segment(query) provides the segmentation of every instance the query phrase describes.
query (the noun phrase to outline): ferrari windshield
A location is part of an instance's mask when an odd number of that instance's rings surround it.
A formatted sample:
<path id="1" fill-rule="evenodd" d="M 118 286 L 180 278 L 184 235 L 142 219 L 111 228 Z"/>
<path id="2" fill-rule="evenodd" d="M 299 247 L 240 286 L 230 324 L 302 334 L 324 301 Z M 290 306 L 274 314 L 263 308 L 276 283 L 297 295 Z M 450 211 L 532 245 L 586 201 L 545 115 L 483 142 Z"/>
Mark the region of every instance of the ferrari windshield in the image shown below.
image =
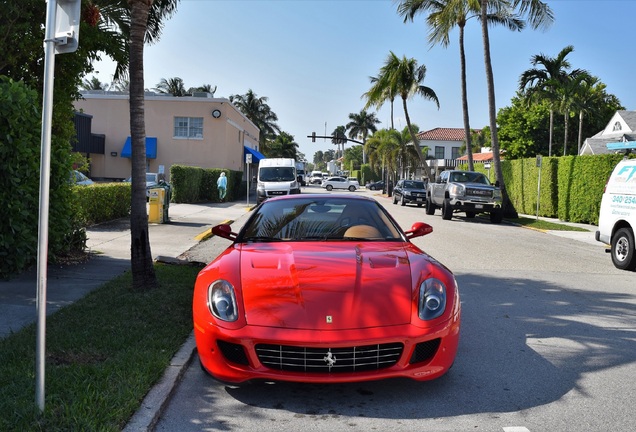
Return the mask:
<path id="1" fill-rule="evenodd" d="M 336 240 L 368 240 L 372 241 L 403 240 L 402 232 L 379 204 L 372 200 L 337 197 L 326 198 L 313 196 L 298 196 L 293 198 L 265 201 L 246 223 L 236 241 L 313 241 Z"/>

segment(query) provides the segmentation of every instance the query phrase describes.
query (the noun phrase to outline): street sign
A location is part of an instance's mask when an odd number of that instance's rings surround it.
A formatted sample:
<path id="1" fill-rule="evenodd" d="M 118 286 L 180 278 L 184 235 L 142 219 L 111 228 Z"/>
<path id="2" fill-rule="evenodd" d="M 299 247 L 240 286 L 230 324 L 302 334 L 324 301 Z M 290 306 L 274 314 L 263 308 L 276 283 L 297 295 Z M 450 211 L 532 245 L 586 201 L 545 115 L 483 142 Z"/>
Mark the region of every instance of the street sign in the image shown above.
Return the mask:
<path id="1" fill-rule="evenodd" d="M 252 162 L 252 154 L 248 153 L 245 156 L 245 163 L 247 164 L 251 164 Z"/>

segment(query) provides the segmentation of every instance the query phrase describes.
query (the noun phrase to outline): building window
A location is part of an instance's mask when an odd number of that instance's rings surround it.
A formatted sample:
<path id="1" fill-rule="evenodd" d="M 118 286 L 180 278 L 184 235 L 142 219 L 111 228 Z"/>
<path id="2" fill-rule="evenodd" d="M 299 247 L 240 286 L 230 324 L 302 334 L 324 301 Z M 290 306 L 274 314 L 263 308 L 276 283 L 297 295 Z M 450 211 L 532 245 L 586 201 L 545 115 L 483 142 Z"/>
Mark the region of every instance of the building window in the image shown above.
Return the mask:
<path id="1" fill-rule="evenodd" d="M 203 138 L 203 117 L 174 117 L 174 138 Z"/>
<path id="2" fill-rule="evenodd" d="M 461 156 L 460 153 L 460 148 L 458 147 L 452 147 L 452 154 L 451 158 L 453 159 L 457 159 Z"/>
<path id="3" fill-rule="evenodd" d="M 618 131 L 622 130 L 622 127 L 620 122 L 616 122 L 613 126 L 613 131 Z"/>
<path id="4" fill-rule="evenodd" d="M 435 146 L 435 159 L 444 159 L 445 157 L 445 148 L 442 146 Z"/>

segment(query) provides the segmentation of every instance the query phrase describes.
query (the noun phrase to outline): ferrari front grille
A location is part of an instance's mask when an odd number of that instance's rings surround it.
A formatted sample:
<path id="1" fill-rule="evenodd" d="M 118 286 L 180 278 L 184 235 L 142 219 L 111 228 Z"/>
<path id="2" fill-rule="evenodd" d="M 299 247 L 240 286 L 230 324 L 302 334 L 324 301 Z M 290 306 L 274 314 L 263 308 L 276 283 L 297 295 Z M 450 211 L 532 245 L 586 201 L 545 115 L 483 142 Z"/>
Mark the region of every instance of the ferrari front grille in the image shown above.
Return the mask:
<path id="1" fill-rule="evenodd" d="M 341 348 L 316 348 L 278 345 L 260 344 L 256 346 L 256 352 L 260 362 L 266 367 L 282 371 L 314 373 L 346 373 L 372 371 L 392 367 L 399 359 L 403 350 L 403 343 L 390 343 L 362 346 Z"/>
<path id="2" fill-rule="evenodd" d="M 221 340 L 217 340 L 217 345 L 222 354 L 229 362 L 236 363 L 242 365 L 248 366 L 249 362 L 245 351 L 242 345 L 228 342 Z"/>

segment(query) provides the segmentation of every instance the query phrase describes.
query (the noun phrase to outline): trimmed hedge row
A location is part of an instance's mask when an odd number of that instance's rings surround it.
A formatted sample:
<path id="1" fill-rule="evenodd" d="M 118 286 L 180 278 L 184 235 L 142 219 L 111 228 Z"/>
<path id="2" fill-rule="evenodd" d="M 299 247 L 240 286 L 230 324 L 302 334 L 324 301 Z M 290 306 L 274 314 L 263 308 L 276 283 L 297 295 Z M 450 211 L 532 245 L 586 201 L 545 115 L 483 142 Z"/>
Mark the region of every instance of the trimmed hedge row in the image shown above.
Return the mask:
<path id="1" fill-rule="evenodd" d="M 170 169 L 170 175 L 172 190 L 172 202 L 179 203 L 212 202 L 219 202 L 220 200 L 218 195 L 217 182 L 221 172 L 225 172 L 228 179 L 226 201 L 232 201 L 245 195 L 246 191 L 246 182 L 242 179 L 243 173 L 240 171 L 233 171 L 225 169 L 212 168 L 212 169 L 179 165 L 173 165 Z"/>
<path id="2" fill-rule="evenodd" d="M 597 224 L 601 200 L 605 185 L 614 167 L 624 156 L 620 154 L 604 154 L 606 155 L 551 157 L 543 157 L 540 172 L 541 177 L 539 190 L 539 168 L 537 168 L 535 158 L 502 161 L 502 169 L 507 192 L 517 212 L 524 214 L 537 215 L 537 194 L 539 198 L 539 216 L 554 218 L 571 222 Z M 475 164 L 475 171 L 488 172 L 482 164 Z M 490 171 L 490 178 L 494 183 L 494 170 Z M 462 165 L 461 169 L 467 169 L 467 165 Z"/>
<path id="3" fill-rule="evenodd" d="M 78 206 L 77 209 L 80 221 L 84 227 L 107 221 L 129 216 L 131 208 L 131 184 L 126 182 L 112 183 L 98 184 L 87 186 L 73 186 L 73 192 L 74 200 Z"/>

